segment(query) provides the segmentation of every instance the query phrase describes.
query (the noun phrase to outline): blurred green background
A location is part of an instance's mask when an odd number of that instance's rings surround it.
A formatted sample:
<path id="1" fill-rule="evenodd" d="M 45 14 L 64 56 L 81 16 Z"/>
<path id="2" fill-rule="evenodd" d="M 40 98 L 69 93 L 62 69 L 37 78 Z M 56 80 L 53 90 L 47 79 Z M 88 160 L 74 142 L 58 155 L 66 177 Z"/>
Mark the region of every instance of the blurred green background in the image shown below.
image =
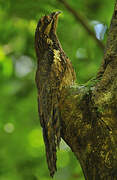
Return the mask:
<path id="1" fill-rule="evenodd" d="M 35 83 L 36 59 L 34 47 L 34 37 L 36 25 L 40 17 L 53 11 L 60 10 L 63 12 L 59 19 L 57 33 L 64 50 L 71 60 L 77 73 L 77 78 L 79 83 L 84 83 L 95 75 L 103 57 L 103 52 L 92 38 L 86 31 L 65 8 L 65 7 L 56 0 L 0 0 L 0 180 L 51 180 L 46 163 L 45 152 L 41 129 L 37 109 L 37 93 Z M 108 30 L 114 6 L 114 0 L 69 0 L 68 2 L 75 10 L 86 18 L 92 29 L 95 33 L 97 38 L 105 44 Z M 58 163 L 57 161 L 58 170 L 53 180 L 76 180 L 74 179 L 82 180 L 84 179 L 82 171 L 78 162 L 68 146 L 62 141 L 60 150 L 58 152 Z"/>

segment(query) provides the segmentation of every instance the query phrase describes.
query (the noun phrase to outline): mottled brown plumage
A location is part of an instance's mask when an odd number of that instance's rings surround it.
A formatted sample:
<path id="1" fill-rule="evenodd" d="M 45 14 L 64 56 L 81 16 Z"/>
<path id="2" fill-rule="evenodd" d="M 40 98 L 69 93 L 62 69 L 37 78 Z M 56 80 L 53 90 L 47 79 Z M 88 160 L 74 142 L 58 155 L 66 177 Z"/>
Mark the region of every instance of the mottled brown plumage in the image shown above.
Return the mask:
<path id="1" fill-rule="evenodd" d="M 38 61 L 37 66 L 36 78 L 36 82 L 38 90 L 38 109 L 40 118 L 40 122 L 43 129 L 43 135 L 45 144 L 47 161 L 49 170 L 51 175 L 52 177 L 57 169 L 56 166 L 56 162 L 57 158 L 56 155 L 57 145 L 58 147 L 60 142 L 61 136 L 60 132 L 61 130 L 60 116 L 59 107 L 59 103 L 60 95 L 62 88 L 69 86 L 73 84 L 75 79 L 75 73 L 70 61 L 69 60 L 62 49 L 57 37 L 56 32 L 57 21 L 58 15 L 61 12 L 55 12 L 47 16 L 42 17 L 38 23 L 36 30 L 35 37 L 35 47 Z"/>

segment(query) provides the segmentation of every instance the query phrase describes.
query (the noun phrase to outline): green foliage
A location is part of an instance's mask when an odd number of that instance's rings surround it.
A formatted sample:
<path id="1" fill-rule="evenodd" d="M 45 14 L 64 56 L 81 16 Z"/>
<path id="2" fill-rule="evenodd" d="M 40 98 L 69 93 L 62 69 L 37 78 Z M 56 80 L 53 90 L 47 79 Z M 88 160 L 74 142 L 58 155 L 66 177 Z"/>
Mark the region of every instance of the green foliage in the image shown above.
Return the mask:
<path id="1" fill-rule="evenodd" d="M 37 1 L 29 0 L 6 0 L 8 1 L 0 0 L 0 79 L 0 148 L 0 180 L 7 180 L 50 180 L 49 173 L 47 167 L 43 139 L 37 111 L 37 95 L 35 83 L 36 57 L 34 47 L 34 35 L 37 22 L 40 17 L 46 14 L 59 9 L 63 12 L 59 19 L 58 30 L 58 36 L 65 51 L 72 61 L 77 74 L 78 82 L 80 83 L 84 83 L 94 76 L 95 76 L 103 56 L 102 50 L 100 48 L 92 38 L 86 31 L 63 6 L 56 0 L 35 0 Z M 68 2 L 73 8 L 87 19 L 93 30 L 95 26 L 92 22 L 93 21 L 99 22 L 106 25 L 109 29 L 110 20 L 112 15 L 114 4 L 114 0 L 110 1 L 111 0 L 89 0 L 85 1 L 81 0 L 69 0 Z M 77 179 L 84 180 L 81 168 L 68 146 L 62 142 L 61 149 L 58 153 L 58 170 L 54 178 L 56 180 L 72 180 Z M 104 44 L 106 40 L 106 32 L 103 40 Z"/>

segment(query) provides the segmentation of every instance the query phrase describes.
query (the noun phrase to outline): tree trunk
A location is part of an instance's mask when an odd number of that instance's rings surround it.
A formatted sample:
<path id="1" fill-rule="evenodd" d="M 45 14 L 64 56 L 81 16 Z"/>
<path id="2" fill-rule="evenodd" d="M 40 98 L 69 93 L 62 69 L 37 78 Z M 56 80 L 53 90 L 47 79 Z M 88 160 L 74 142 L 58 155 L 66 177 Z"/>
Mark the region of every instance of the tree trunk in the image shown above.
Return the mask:
<path id="1" fill-rule="evenodd" d="M 85 179 L 90 180 L 112 180 L 117 179 L 117 1 L 116 3 L 111 23 L 106 47 L 103 62 L 97 75 L 97 79 L 90 81 L 87 85 L 81 86 L 75 86 L 67 88 L 62 90 L 60 104 L 61 117 L 62 125 L 62 137 L 71 148 L 80 163 L 84 173 Z"/>

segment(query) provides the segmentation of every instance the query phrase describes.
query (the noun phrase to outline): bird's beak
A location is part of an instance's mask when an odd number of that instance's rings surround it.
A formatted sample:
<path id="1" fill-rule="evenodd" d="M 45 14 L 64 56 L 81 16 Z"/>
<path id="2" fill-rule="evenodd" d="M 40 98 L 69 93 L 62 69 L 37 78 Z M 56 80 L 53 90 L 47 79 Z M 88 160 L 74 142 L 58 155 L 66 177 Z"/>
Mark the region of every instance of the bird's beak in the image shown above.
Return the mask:
<path id="1" fill-rule="evenodd" d="M 62 13 L 59 11 L 55 12 L 55 13 L 53 17 L 54 24 L 53 25 L 53 32 L 56 33 L 57 24 L 58 20 L 58 15 Z"/>
<path id="2" fill-rule="evenodd" d="M 55 11 L 55 16 L 59 16 L 57 15 L 61 14 L 61 11 L 57 11 L 56 13 Z"/>
<path id="3" fill-rule="evenodd" d="M 50 32 L 56 34 L 56 30 L 58 19 L 58 15 L 62 12 L 59 11 L 57 12 L 55 12 L 51 14 L 51 20 L 47 27 L 46 28 L 44 32 L 44 33 L 48 35 Z"/>
<path id="4" fill-rule="evenodd" d="M 59 11 L 57 12 L 55 12 L 53 18 L 55 21 L 58 19 L 58 15 L 62 13 Z"/>

